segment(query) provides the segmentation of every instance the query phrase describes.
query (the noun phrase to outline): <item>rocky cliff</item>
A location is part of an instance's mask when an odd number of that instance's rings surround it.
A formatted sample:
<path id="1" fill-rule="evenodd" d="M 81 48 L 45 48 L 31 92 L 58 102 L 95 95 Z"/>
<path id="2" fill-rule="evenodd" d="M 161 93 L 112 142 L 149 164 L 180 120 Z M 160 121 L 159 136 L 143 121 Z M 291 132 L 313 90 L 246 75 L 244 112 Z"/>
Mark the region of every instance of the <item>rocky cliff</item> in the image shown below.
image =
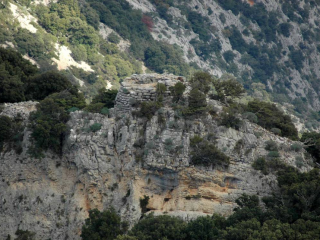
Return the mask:
<path id="1" fill-rule="evenodd" d="M 79 239 L 81 227 L 90 209 L 97 208 L 101 210 L 113 206 L 121 216 L 132 224 L 141 218 L 142 212 L 139 200 L 145 196 L 150 198 L 147 207 L 148 212 L 180 216 L 187 220 L 202 215 L 217 213 L 228 216 L 235 206 L 235 199 L 244 193 L 266 196 L 276 189 L 276 179 L 273 174 L 265 175 L 251 167 L 252 163 L 257 157 L 266 155 L 265 145 L 267 140 L 273 140 L 278 144 L 282 162 L 295 166 L 296 156 L 302 157 L 304 166 L 300 169 L 304 171 L 309 170 L 308 160 L 304 156 L 303 150 L 299 152 L 291 151 L 292 141 L 275 135 L 256 125 L 245 121 L 239 130 L 219 126 L 217 122 L 209 113 L 192 119 L 186 119 L 178 115 L 172 107 L 172 98 L 169 91 L 165 92 L 164 105 L 148 122 L 136 115 L 137 109 L 135 104 L 137 100 L 149 101 L 154 99 L 157 82 L 170 86 L 185 79 L 171 75 L 154 75 L 135 75 L 123 81 L 117 98 L 115 107 L 108 116 L 80 111 L 73 112 L 69 121 L 70 133 L 63 147 L 63 154 L 61 158 L 47 151 L 42 159 L 32 159 L 28 153 L 30 133 L 26 127 L 24 134 L 23 151 L 19 155 L 7 148 L 0 154 L 0 187 L 1 191 L 0 208 L 0 239 L 5 238 L 9 234 L 13 235 L 18 228 L 35 232 L 38 239 Z M 218 148 L 230 157 L 231 161 L 229 167 L 208 167 L 194 166 L 190 164 L 190 138 L 196 135 L 206 137 L 216 144 Z M 35 110 L 35 102 L 6 104 L 0 114 L 12 117 L 21 114 L 27 125 L 29 113 Z M 208 104 L 218 112 L 222 111 L 222 103 L 208 99 Z M 89 127 L 97 122 L 101 128 L 97 131 L 92 131 Z"/>

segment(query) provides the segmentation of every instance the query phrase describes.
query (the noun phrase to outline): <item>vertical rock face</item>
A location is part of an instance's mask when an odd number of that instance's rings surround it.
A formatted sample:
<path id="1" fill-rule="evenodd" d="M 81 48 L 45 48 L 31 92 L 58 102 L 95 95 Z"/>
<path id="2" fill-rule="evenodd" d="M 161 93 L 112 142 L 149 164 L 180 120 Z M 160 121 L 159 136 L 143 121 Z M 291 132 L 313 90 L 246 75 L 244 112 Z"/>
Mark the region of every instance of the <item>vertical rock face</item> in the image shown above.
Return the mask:
<path id="1" fill-rule="evenodd" d="M 166 91 L 165 104 L 149 121 L 143 120 L 133 113 L 138 110 L 130 103 L 132 98 L 151 101 L 155 98 L 156 86 L 158 82 L 171 86 L 183 79 L 170 75 L 134 75 L 123 82 L 117 98 L 113 116 L 107 116 L 78 111 L 71 113 L 71 118 L 68 124 L 71 130 L 64 146 L 62 159 L 49 152 L 41 160 L 30 158 L 26 150 L 30 142 L 30 134 L 26 128 L 25 132 L 23 152 L 19 155 L 8 149 L 0 154 L 0 187 L 1 191 L 0 208 L 0 239 L 4 238 L 9 234 L 13 235 L 18 228 L 36 232 L 38 239 L 80 239 L 81 227 L 90 209 L 97 208 L 101 210 L 113 206 L 123 218 L 134 224 L 141 216 L 140 199 L 145 195 L 150 197 L 147 209 L 158 214 L 169 214 L 179 216 L 187 220 L 198 216 L 215 213 L 219 213 L 225 216 L 230 214 L 235 205 L 235 199 L 244 193 L 262 196 L 268 195 L 277 186 L 274 174 L 264 175 L 252 168 L 251 164 L 258 156 L 266 155 L 265 141 L 274 140 L 280 146 L 281 160 L 294 166 L 295 157 L 302 154 L 288 151 L 293 141 L 276 136 L 256 125 L 245 122 L 239 131 L 221 126 L 209 115 L 204 115 L 194 119 L 185 119 L 177 114 L 171 106 L 170 93 Z M 190 138 L 196 135 L 205 136 L 209 134 L 215 140 L 217 147 L 231 157 L 231 163 L 228 168 L 218 167 L 214 168 L 190 166 Z M 12 116 L 22 112 L 27 123 L 28 112 L 35 110 L 35 103 L 7 104 L 1 114 Z M 91 133 L 90 126 L 95 123 L 101 123 L 101 130 Z M 220 110 L 221 104 L 212 100 L 209 104 Z M 256 137 L 258 131 L 261 137 Z M 308 170 L 307 166 L 301 170 Z"/>

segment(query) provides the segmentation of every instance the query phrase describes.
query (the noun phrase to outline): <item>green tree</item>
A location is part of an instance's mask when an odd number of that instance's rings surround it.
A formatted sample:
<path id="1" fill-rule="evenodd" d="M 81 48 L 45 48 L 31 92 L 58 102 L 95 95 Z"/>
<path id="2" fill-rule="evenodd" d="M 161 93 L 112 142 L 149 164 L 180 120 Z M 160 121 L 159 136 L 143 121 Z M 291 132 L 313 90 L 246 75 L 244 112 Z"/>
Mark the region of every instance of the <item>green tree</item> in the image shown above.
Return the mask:
<path id="1" fill-rule="evenodd" d="M 206 95 L 202 92 L 196 88 L 195 88 L 190 91 L 188 101 L 189 99 L 189 108 L 196 110 L 197 109 L 202 109 L 206 107 L 207 105 L 206 99 Z"/>
<path id="2" fill-rule="evenodd" d="M 210 91 L 211 87 L 210 85 L 211 85 L 213 80 L 212 76 L 208 73 L 204 72 L 196 72 L 192 77 L 190 80 L 190 82 L 192 89 L 196 89 L 206 94 Z"/>
<path id="3" fill-rule="evenodd" d="M 12 129 L 12 119 L 7 116 L 0 116 L 0 149 L 2 149 L 2 146 L 4 142 L 10 141 L 12 134 L 13 130 Z"/>
<path id="4" fill-rule="evenodd" d="M 261 126 L 269 130 L 274 129 L 272 128 L 277 128 L 281 130 L 281 136 L 287 137 L 293 140 L 297 140 L 298 138 L 298 132 L 291 120 L 290 116 L 286 115 L 276 107 L 276 105 L 271 103 L 259 101 L 260 100 L 256 100 L 248 103 L 246 111 L 254 113 L 258 117 L 258 121 L 257 123 Z"/>
<path id="5" fill-rule="evenodd" d="M 56 71 L 49 71 L 42 74 L 32 77 L 26 82 L 25 91 L 26 98 L 30 100 L 41 100 L 53 93 L 59 92 L 66 89 L 70 89 L 72 86 L 68 79 L 67 78 Z"/>
<path id="6" fill-rule="evenodd" d="M 82 240 L 112 240 L 117 238 L 117 236 L 123 234 L 125 231 L 125 224 L 122 223 L 120 217 L 113 208 L 111 208 L 101 212 L 95 209 L 89 211 L 89 218 L 85 219 L 85 223 L 82 227 L 82 232 L 80 236 Z"/>
<path id="7" fill-rule="evenodd" d="M 213 144 L 210 143 L 197 135 L 190 139 L 190 147 L 192 148 L 191 155 L 191 163 L 196 165 L 213 166 L 221 165 L 224 166 L 228 166 L 229 164 L 229 157 L 228 157 L 222 152 Z"/>
<path id="8" fill-rule="evenodd" d="M 65 109 L 66 110 L 68 110 L 72 108 L 83 109 L 86 105 L 85 99 L 82 93 L 81 94 L 77 88 L 77 87 L 74 86 L 70 87 L 70 88 L 57 93 L 54 93 L 48 96 L 47 98 L 51 99 L 61 107 Z"/>
<path id="9" fill-rule="evenodd" d="M 170 90 L 173 97 L 173 101 L 178 102 L 181 98 L 182 97 L 184 92 L 186 88 L 186 87 L 183 83 L 179 81 L 180 82 L 178 82 L 173 86 L 168 89 Z"/>
<path id="10" fill-rule="evenodd" d="M 245 91 L 241 83 L 238 82 L 233 76 L 229 75 L 225 75 L 225 77 L 223 77 L 220 79 L 215 79 L 213 82 L 213 86 L 214 86 L 217 93 L 219 99 L 226 102 L 228 98 L 229 99 L 232 98 L 237 98 L 244 94 L 246 92 Z"/>
<path id="11" fill-rule="evenodd" d="M 129 235 L 134 236 L 140 240 L 149 240 L 153 239 L 166 240 L 182 240 L 185 238 L 184 229 L 186 225 L 184 221 L 179 218 L 165 215 L 159 216 L 154 216 L 153 214 L 149 214 L 135 225 L 129 233 Z"/>
<path id="12" fill-rule="evenodd" d="M 98 103 L 104 103 L 104 107 L 111 108 L 113 108 L 115 103 L 115 101 L 118 91 L 116 90 L 107 90 L 102 88 L 101 90 L 100 88 L 98 95 L 95 96 L 92 101 L 93 104 Z"/>
<path id="13" fill-rule="evenodd" d="M 5 68 L 4 64 L 0 64 L 0 103 L 11 102 L 18 102 L 23 101 L 25 100 L 23 84 L 20 79 L 19 76 L 10 76 L 10 75 L 5 69 Z"/>
<path id="14" fill-rule="evenodd" d="M 46 98 L 37 105 L 37 111 L 31 113 L 29 118 L 30 122 L 30 128 L 32 132 L 31 136 L 34 141 L 35 147 L 34 151 L 43 152 L 41 151 L 50 149 L 54 152 L 60 155 L 62 154 L 62 150 L 63 144 L 65 137 L 68 133 L 68 129 L 66 124 L 69 119 L 69 115 L 63 107 L 62 107 L 51 98 Z"/>
<path id="15" fill-rule="evenodd" d="M 189 222 L 185 230 L 186 234 L 186 240 L 208 240 L 217 239 L 220 235 L 221 229 L 223 229 L 226 224 L 226 219 L 219 215 L 212 215 L 214 216 L 199 217 L 196 219 Z"/>
<path id="16" fill-rule="evenodd" d="M 318 163 L 320 160 L 320 133 L 314 132 L 304 132 L 301 138 L 301 141 L 306 145 L 306 149 L 316 160 Z"/>

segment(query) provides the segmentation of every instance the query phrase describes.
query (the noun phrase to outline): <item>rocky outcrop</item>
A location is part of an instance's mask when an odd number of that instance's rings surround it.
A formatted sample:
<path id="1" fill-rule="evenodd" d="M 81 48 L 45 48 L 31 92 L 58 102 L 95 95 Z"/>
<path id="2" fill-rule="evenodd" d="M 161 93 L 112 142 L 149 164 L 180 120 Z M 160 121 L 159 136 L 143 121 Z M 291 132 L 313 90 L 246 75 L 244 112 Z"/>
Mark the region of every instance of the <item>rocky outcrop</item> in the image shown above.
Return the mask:
<path id="1" fill-rule="evenodd" d="M 280 148 L 281 160 L 293 166 L 297 156 L 302 157 L 305 164 L 304 171 L 309 169 L 308 160 L 304 158 L 303 151 L 297 152 L 289 151 L 293 141 L 277 136 L 252 123 L 246 122 L 239 131 L 221 126 L 209 114 L 192 119 L 185 119 L 179 116 L 171 106 L 169 101 L 155 115 L 150 121 L 145 121 L 133 114 L 137 109 L 127 103 L 125 96 L 142 100 L 153 100 L 156 83 L 161 82 L 169 86 L 182 79 L 174 76 L 148 75 L 135 75 L 123 81 L 113 114 L 108 116 L 77 111 L 72 113 L 69 123 L 70 133 L 64 145 L 62 159 L 48 151 L 43 159 L 32 159 L 27 152 L 30 136 L 26 128 L 23 152 L 19 155 L 12 151 L 2 152 L 0 156 L 0 187 L 1 191 L 0 208 L 0 239 L 4 238 L 9 234 L 13 235 L 17 228 L 30 230 L 37 233 L 37 239 L 78 239 L 84 219 L 88 216 L 88 210 L 95 208 L 101 210 L 113 206 L 123 218 L 133 224 L 141 218 L 140 198 L 145 195 L 151 197 L 146 209 L 157 214 L 168 214 L 182 217 L 187 220 L 203 215 L 219 213 L 225 216 L 231 214 L 236 199 L 243 193 L 264 196 L 270 194 L 276 187 L 276 179 L 273 174 L 265 175 L 251 167 L 252 162 L 259 156 L 266 155 L 265 142 L 270 139 L 275 141 Z M 214 168 L 194 166 L 190 165 L 190 151 L 189 140 L 195 135 L 205 136 L 210 135 L 218 147 L 232 159 L 229 168 L 219 167 Z M 1 114 L 13 117 L 21 112 L 26 120 L 29 112 L 35 110 L 35 103 L 6 104 Z M 94 132 L 90 131 L 90 126 L 96 123 L 101 124 L 101 130 Z M 211 100 L 210 105 L 221 110 L 221 103 Z M 143 152 L 143 157 L 138 159 L 138 151 Z M 145 143 L 140 145 L 141 139 Z"/>

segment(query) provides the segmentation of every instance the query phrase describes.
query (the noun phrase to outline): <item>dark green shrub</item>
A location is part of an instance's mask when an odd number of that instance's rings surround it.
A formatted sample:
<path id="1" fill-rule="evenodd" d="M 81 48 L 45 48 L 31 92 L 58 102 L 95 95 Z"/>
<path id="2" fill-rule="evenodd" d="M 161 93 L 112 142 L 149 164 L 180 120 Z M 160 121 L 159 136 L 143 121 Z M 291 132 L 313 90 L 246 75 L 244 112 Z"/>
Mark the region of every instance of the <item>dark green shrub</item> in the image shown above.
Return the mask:
<path id="1" fill-rule="evenodd" d="M 281 129 L 277 128 L 271 128 L 270 131 L 275 134 L 281 136 Z"/>
<path id="2" fill-rule="evenodd" d="M 156 93 L 160 95 L 166 93 L 164 92 L 168 90 L 167 89 L 166 85 L 162 83 L 158 83 L 156 87 Z"/>
<path id="3" fill-rule="evenodd" d="M 199 217 L 196 219 L 192 220 L 187 224 L 186 229 L 185 231 L 187 236 L 186 236 L 185 240 L 192 240 L 196 239 L 199 240 L 203 240 L 218 239 L 219 235 L 220 235 L 219 230 L 224 224 L 225 220 L 222 216 L 215 214 L 212 216 L 205 216 Z"/>
<path id="4" fill-rule="evenodd" d="M 280 24 L 279 25 L 279 29 L 280 33 L 286 37 L 290 37 L 290 30 L 292 27 L 290 23 L 282 23 Z"/>
<path id="5" fill-rule="evenodd" d="M 231 113 L 231 111 L 226 111 L 228 112 L 223 112 L 220 119 L 219 124 L 228 128 L 233 128 L 237 130 L 239 130 L 243 123 L 235 114 Z"/>
<path id="6" fill-rule="evenodd" d="M 265 174 L 269 173 L 268 172 L 267 170 L 267 166 L 266 159 L 264 157 L 260 157 L 258 158 L 253 162 L 252 166 L 255 170 L 259 170 L 263 172 Z"/>
<path id="7" fill-rule="evenodd" d="M 295 163 L 298 168 L 300 168 L 304 166 L 304 162 L 302 157 L 301 156 L 297 156 L 295 159 Z"/>
<path id="8" fill-rule="evenodd" d="M 169 138 L 165 140 L 164 145 L 164 149 L 169 153 L 173 153 L 174 148 L 172 139 L 170 138 Z"/>
<path id="9" fill-rule="evenodd" d="M 61 107 L 62 107 L 66 110 L 68 110 L 72 108 L 83 109 L 86 105 L 85 99 L 82 93 L 79 93 L 78 89 L 75 87 L 73 86 L 68 89 L 57 93 L 54 93 L 47 97 L 51 99 Z"/>
<path id="10" fill-rule="evenodd" d="M 85 109 L 86 111 L 94 113 L 101 113 L 101 112 L 105 105 L 104 103 L 92 103 L 88 105 Z"/>
<path id="11" fill-rule="evenodd" d="M 190 139 L 190 147 L 192 148 L 191 155 L 191 163 L 195 165 L 199 165 L 210 166 L 210 165 L 215 166 L 219 165 L 224 166 L 228 166 L 229 164 L 229 157 L 227 156 L 217 148 L 214 144 L 210 143 L 207 141 L 196 135 L 196 136 Z"/>
<path id="12" fill-rule="evenodd" d="M 193 90 L 197 89 L 197 90 L 202 92 L 205 94 L 206 94 L 210 91 L 212 82 L 213 80 L 212 76 L 208 73 L 204 72 L 196 72 L 192 77 L 190 80 L 190 83 Z"/>
<path id="13" fill-rule="evenodd" d="M 267 156 L 270 158 L 279 158 L 280 156 L 279 152 L 277 151 L 270 151 Z"/>
<path id="14" fill-rule="evenodd" d="M 173 96 L 173 100 L 174 102 L 178 102 L 181 98 L 182 97 L 184 92 L 186 88 L 186 86 L 181 82 L 177 82 L 174 86 L 169 88 L 170 92 L 171 90 L 171 95 Z"/>
<path id="15" fill-rule="evenodd" d="M 100 112 L 100 113 L 104 115 L 108 115 L 109 113 L 109 109 L 107 107 L 103 107 Z"/>
<path id="16" fill-rule="evenodd" d="M 95 123 L 90 126 L 90 129 L 92 132 L 96 132 L 100 130 L 102 126 L 103 125 L 99 123 Z"/>
<path id="17" fill-rule="evenodd" d="M 12 124 L 12 119 L 10 117 L 2 115 L 1 117 L 0 115 L 0 150 L 2 145 L 2 144 L 7 141 L 10 141 L 11 138 L 13 133 Z"/>
<path id="18" fill-rule="evenodd" d="M 151 102 L 143 102 L 141 103 L 141 107 L 139 112 L 139 116 L 147 118 L 149 120 L 153 117 L 158 110 L 162 107 L 162 104 L 159 102 L 149 101 Z"/>
<path id="19" fill-rule="evenodd" d="M 265 149 L 269 151 L 278 151 L 278 147 L 277 143 L 272 140 L 269 140 L 265 142 Z"/>
<path id="20" fill-rule="evenodd" d="M 36 233 L 34 232 L 30 232 L 32 231 L 18 229 L 15 233 L 15 236 L 16 234 L 17 238 L 14 239 L 16 240 L 34 240 L 35 238 Z M 10 237 L 9 240 L 11 239 Z"/>
<path id="21" fill-rule="evenodd" d="M 80 109 L 76 107 L 71 107 L 73 108 L 69 108 L 68 111 L 69 113 L 74 112 L 80 110 Z"/>
<path id="22" fill-rule="evenodd" d="M 111 108 L 113 108 L 115 103 L 115 99 L 117 95 L 118 91 L 116 90 L 107 90 L 102 88 L 98 91 L 99 93 L 93 99 L 91 104 L 103 103 L 104 105 L 104 107 Z M 99 113 L 101 110 L 100 108 L 100 110 Z"/>
<path id="23" fill-rule="evenodd" d="M 245 112 L 243 115 L 243 117 L 253 123 L 257 123 L 258 122 L 258 118 L 257 118 L 256 114 L 255 114 L 251 112 Z"/>
<path id="24" fill-rule="evenodd" d="M 72 87 L 72 86 L 68 79 L 67 78 L 56 71 L 49 71 L 39 75 L 29 78 L 25 85 L 25 94 L 27 99 L 30 100 L 41 100 L 53 93 L 59 92 Z"/>
<path id="25" fill-rule="evenodd" d="M 117 44 L 120 42 L 120 37 L 116 34 L 113 32 L 111 33 L 110 33 L 108 37 L 108 41 L 112 43 Z"/>
<path id="26" fill-rule="evenodd" d="M 89 218 L 85 219 L 85 223 L 82 227 L 81 235 L 80 236 L 82 240 L 90 240 L 95 239 L 99 240 L 106 239 L 111 240 L 116 239 L 118 235 L 123 234 L 127 229 L 125 223 L 121 222 L 121 218 L 112 207 L 109 209 L 102 212 L 98 211 L 97 209 L 89 210 Z"/>
<path id="27" fill-rule="evenodd" d="M 206 95 L 202 92 L 196 88 L 195 88 L 190 91 L 190 92 L 188 100 L 189 100 L 189 108 L 195 110 L 203 108 L 207 106 L 206 97 Z"/>
<path id="28" fill-rule="evenodd" d="M 293 143 L 290 147 L 291 150 L 296 152 L 300 152 L 303 148 L 303 146 L 299 143 Z"/>
<path id="29" fill-rule="evenodd" d="M 137 237 L 140 240 L 158 239 L 177 240 L 185 240 L 185 235 L 184 230 L 186 223 L 182 219 L 165 215 L 157 216 L 152 215 L 154 214 L 150 214 L 146 216 L 135 225 L 129 233 L 129 235 Z"/>
<path id="30" fill-rule="evenodd" d="M 247 111 L 252 112 L 256 114 L 258 118 L 258 124 L 263 127 L 269 130 L 273 128 L 277 128 L 281 130 L 281 136 L 287 137 L 293 140 L 297 140 L 298 138 L 298 134 L 297 130 L 292 122 L 291 118 L 287 115 L 286 115 L 275 106 L 275 104 L 255 100 L 248 103 L 247 110 Z"/>
<path id="31" fill-rule="evenodd" d="M 46 98 L 37 105 L 37 111 L 31 113 L 29 118 L 30 124 L 30 128 L 32 132 L 31 136 L 34 142 L 34 150 L 40 153 L 44 150 L 50 149 L 54 152 L 61 155 L 62 153 L 62 148 L 65 137 L 68 133 L 68 129 L 66 124 L 69 119 L 69 115 L 66 110 L 57 103 L 51 98 Z"/>
<path id="32" fill-rule="evenodd" d="M 246 92 L 245 91 L 241 83 L 238 82 L 233 76 L 229 75 L 226 75 L 227 79 L 215 79 L 213 82 L 213 87 L 214 85 L 216 92 L 217 90 L 217 95 L 218 99 L 226 102 L 229 99 L 237 98 L 244 94 Z"/>
<path id="33" fill-rule="evenodd" d="M 230 50 L 229 50 L 225 52 L 224 51 L 223 56 L 224 58 L 227 63 L 229 63 L 233 62 L 234 59 L 236 55 Z"/>
<path id="34" fill-rule="evenodd" d="M 311 154 L 316 160 L 318 163 L 320 160 L 320 133 L 314 132 L 304 132 L 301 138 L 301 142 L 303 142 L 306 146 L 306 148 L 307 152 Z"/>
<path id="35" fill-rule="evenodd" d="M 149 196 L 144 195 L 144 197 L 142 198 L 140 198 L 140 205 L 142 213 L 146 213 L 148 211 L 147 206 L 149 202 L 150 198 Z"/>

